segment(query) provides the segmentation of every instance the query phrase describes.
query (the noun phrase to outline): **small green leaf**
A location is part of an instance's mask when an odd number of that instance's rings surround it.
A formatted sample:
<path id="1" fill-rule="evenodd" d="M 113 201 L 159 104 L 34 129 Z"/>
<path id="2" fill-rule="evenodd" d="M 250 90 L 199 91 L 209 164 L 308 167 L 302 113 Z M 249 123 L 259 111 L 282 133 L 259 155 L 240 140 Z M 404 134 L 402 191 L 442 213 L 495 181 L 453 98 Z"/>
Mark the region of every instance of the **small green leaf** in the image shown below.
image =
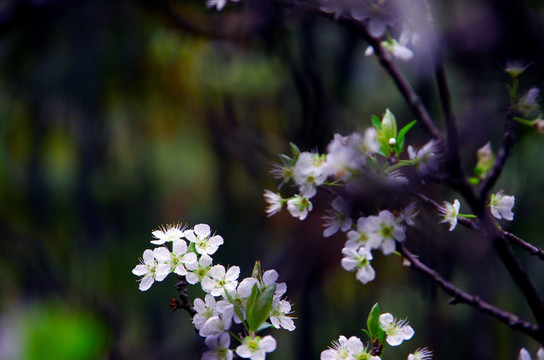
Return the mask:
<path id="1" fill-rule="evenodd" d="M 254 331 L 259 327 L 254 324 L 256 323 L 254 314 L 255 312 L 255 305 L 260 292 L 259 288 L 258 288 L 257 284 L 254 284 L 252 290 L 251 294 L 248 299 L 246 303 L 246 320 L 250 331 Z"/>
<path id="2" fill-rule="evenodd" d="M 400 141 L 404 139 L 406 134 L 417 122 L 417 120 L 414 120 L 408 124 L 401 129 L 397 137 L 397 141 Z"/>
<path id="3" fill-rule="evenodd" d="M 270 314 L 272 308 L 273 298 L 276 288 L 276 283 L 271 286 L 267 287 L 260 293 L 255 302 L 253 308 L 253 328 L 250 327 L 251 330 L 257 331 L 260 326 L 269 318 Z"/>
<path id="4" fill-rule="evenodd" d="M 290 142 L 289 144 L 293 155 L 293 159 L 296 161 L 298 158 L 301 152 L 297 146 L 294 143 Z"/>
<path id="5" fill-rule="evenodd" d="M 225 288 L 225 293 L 229 302 L 234 305 L 234 311 L 241 321 L 242 320 L 244 319 L 243 314 L 239 305 L 233 298 L 227 290 Z"/>
<path id="6" fill-rule="evenodd" d="M 267 323 L 266 321 L 262 323 L 257 330 L 257 332 L 259 332 L 268 328 L 272 327 L 272 324 L 268 322 Z"/>
<path id="7" fill-rule="evenodd" d="M 256 279 L 260 282 L 262 281 L 261 270 L 261 265 L 259 260 L 257 260 L 252 271 L 252 277 Z"/>
<path id="8" fill-rule="evenodd" d="M 387 336 L 384 330 L 380 327 L 379 326 L 378 332 L 378 336 L 377 338 L 379 343 L 383 345 L 385 342 Z"/>
<path id="9" fill-rule="evenodd" d="M 397 139 L 397 127 L 396 120 L 392 112 L 388 109 L 386 109 L 386 111 L 382 119 L 381 123 L 381 127 L 385 137 L 387 137 L 388 142 L 391 138 Z"/>
<path id="10" fill-rule="evenodd" d="M 380 312 L 379 305 L 380 304 L 376 303 L 371 310 L 367 319 L 367 324 L 369 335 L 372 341 L 379 338 L 380 333 L 379 335 L 380 326 L 379 322 Z"/>
<path id="11" fill-rule="evenodd" d="M 381 125 L 380 120 L 376 115 L 372 115 L 371 118 L 372 123 L 376 130 L 381 130 Z"/>
<path id="12" fill-rule="evenodd" d="M 472 185 L 478 185 L 480 183 L 480 179 L 477 177 L 470 177 L 469 179 L 468 177 L 468 182 Z"/>

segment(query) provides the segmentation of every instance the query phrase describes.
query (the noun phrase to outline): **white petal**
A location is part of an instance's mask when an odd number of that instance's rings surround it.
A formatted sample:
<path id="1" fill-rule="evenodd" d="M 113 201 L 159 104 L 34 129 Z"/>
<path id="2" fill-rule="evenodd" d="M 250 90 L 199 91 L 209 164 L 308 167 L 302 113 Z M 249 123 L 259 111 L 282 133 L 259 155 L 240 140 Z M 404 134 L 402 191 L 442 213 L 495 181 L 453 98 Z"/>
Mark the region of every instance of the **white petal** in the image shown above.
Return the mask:
<path id="1" fill-rule="evenodd" d="M 261 349 L 262 349 L 266 352 L 272 352 L 276 349 L 276 345 L 277 345 L 276 341 L 272 336 L 268 335 L 261 339 L 259 345 Z"/>
<path id="2" fill-rule="evenodd" d="M 141 265 L 137 265 L 132 271 L 133 274 L 138 276 L 142 276 L 148 273 L 148 269 L 147 266 L 140 264 Z"/>
<path id="3" fill-rule="evenodd" d="M 142 291 L 145 291 L 149 289 L 154 282 L 154 280 L 152 275 L 149 275 L 145 277 L 140 281 L 139 289 Z"/>
<path id="4" fill-rule="evenodd" d="M 155 259 L 154 255 L 152 250 L 148 249 L 144 251 L 143 256 L 144 263 L 147 265 L 154 265 Z"/>
<path id="5" fill-rule="evenodd" d="M 209 225 L 205 224 L 197 224 L 199 225 L 195 225 L 194 230 L 195 235 L 200 238 L 202 239 L 208 237 L 211 231 L 211 230 Z"/>

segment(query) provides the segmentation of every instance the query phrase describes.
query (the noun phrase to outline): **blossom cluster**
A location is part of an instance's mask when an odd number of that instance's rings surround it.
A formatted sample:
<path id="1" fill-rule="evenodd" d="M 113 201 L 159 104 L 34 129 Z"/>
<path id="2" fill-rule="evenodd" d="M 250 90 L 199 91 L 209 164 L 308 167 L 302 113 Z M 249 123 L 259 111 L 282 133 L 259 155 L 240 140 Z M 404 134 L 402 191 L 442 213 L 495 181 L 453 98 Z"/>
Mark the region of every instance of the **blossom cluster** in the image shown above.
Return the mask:
<path id="1" fill-rule="evenodd" d="M 316 194 L 319 187 L 327 186 L 332 189 L 342 186 L 349 196 L 356 195 L 362 191 L 365 184 L 379 184 L 379 186 L 397 187 L 407 185 L 409 181 L 402 172 L 401 167 L 411 166 L 419 176 L 424 177 L 439 169 L 441 157 L 435 141 L 431 141 L 419 149 L 408 146 L 408 158 L 400 159 L 404 151 L 405 135 L 416 122 L 412 122 L 398 131 L 394 115 L 387 109 L 381 120 L 376 117 L 372 117 L 373 125 L 361 133 L 355 132 L 346 136 L 336 134 L 328 146 L 325 154 L 310 152 L 301 152 L 295 145 L 291 143 L 292 156 L 281 155 L 282 164 L 275 164 L 271 172 L 281 183 L 280 188 L 283 184 L 292 183 L 299 191 L 291 197 L 284 197 L 279 193 L 265 190 L 264 197 L 267 203 L 266 213 L 271 216 L 279 212 L 285 206 L 293 217 L 304 220 L 313 208 L 311 200 Z M 342 266 L 348 271 L 356 271 L 356 278 L 365 284 L 375 278 L 375 272 L 369 262 L 373 259 L 372 251 L 381 250 L 385 256 L 395 252 L 397 243 L 406 240 L 405 225 L 414 225 L 414 218 L 417 214 L 414 202 L 403 209 L 386 209 L 379 211 L 376 215 L 353 217 L 350 213 L 350 205 L 344 196 L 339 195 L 331 202 L 331 207 L 324 216 L 324 236 L 329 237 L 339 231 L 347 233 L 347 240 L 343 251 Z"/>
<path id="2" fill-rule="evenodd" d="M 383 347 L 387 344 L 391 346 L 399 346 L 406 340 L 411 339 L 415 333 L 413 329 L 406 320 L 399 320 L 389 313 L 380 314 L 379 305 L 377 304 L 372 308 L 367 321 L 368 329 L 362 331 L 370 337 L 370 341 L 369 346 L 365 346 L 361 339 L 355 336 L 348 338 L 342 335 L 337 340 L 332 342 L 332 347 L 321 352 L 320 360 L 355 360 L 359 359 L 372 360 L 380 360 L 383 351 Z M 425 348 L 419 349 L 408 355 L 408 360 L 430 360 L 432 357 L 432 352 Z"/>
<path id="3" fill-rule="evenodd" d="M 144 251 L 141 262 L 132 270 L 133 274 L 141 277 L 139 289 L 146 292 L 155 281 L 162 281 L 171 273 L 184 277 L 189 284 L 200 284 L 202 289 L 206 294 L 204 299 L 196 298 L 194 302 L 194 309 L 196 313 L 193 317 L 192 322 L 200 336 L 204 337 L 208 350 L 202 356 L 203 360 L 232 359 L 235 353 L 240 357 L 255 360 L 264 360 L 266 353 L 276 350 L 276 340 L 270 335 L 261 337 L 256 334 L 269 327 L 281 328 L 293 331 L 295 327 L 291 314 L 291 303 L 284 298 L 287 288 L 286 284 L 277 282 L 278 274 L 274 269 L 261 273 L 259 261 L 255 266 L 252 275 L 239 281 L 240 270 L 238 266 L 225 267 L 219 264 L 213 265 L 212 256 L 225 241 L 220 235 L 213 234 L 208 224 L 197 224 L 190 230 L 180 224 L 173 224 L 151 232 L 154 238 L 151 243 L 159 246 L 152 250 L 148 249 Z M 235 338 L 241 343 L 233 351 L 230 346 L 231 337 L 229 332 L 233 323 L 242 324 L 245 330 L 245 336 Z"/>

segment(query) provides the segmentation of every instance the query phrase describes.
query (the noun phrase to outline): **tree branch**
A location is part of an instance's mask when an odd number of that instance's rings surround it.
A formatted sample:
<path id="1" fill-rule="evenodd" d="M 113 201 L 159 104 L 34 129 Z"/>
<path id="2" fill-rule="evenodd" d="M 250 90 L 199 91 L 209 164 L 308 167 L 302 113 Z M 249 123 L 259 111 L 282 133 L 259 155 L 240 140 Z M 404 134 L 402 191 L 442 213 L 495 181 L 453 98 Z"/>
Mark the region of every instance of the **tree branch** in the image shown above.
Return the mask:
<path id="1" fill-rule="evenodd" d="M 527 242 L 515 235 L 500 228 L 500 233 L 512 244 L 522 249 L 526 250 L 529 254 L 537 256 L 542 260 L 544 260 L 544 250 L 531 244 Z"/>
<path id="2" fill-rule="evenodd" d="M 475 308 L 481 312 L 490 316 L 505 324 L 511 328 L 520 331 L 542 343 L 544 342 L 544 333 L 541 327 L 523 319 L 511 313 L 505 311 L 482 300 L 477 296 L 471 295 L 458 288 L 440 276 L 435 270 L 430 268 L 419 260 L 418 258 L 407 249 L 404 243 L 398 243 L 398 250 L 410 263 L 410 268 L 422 273 L 428 277 L 447 293 L 454 298 L 449 303 L 454 304 L 463 303 Z"/>
<path id="3" fill-rule="evenodd" d="M 180 300 L 176 307 L 187 311 L 191 317 L 194 317 L 197 313 L 192 306 L 188 293 L 187 286 L 188 284 L 184 276 L 177 275 L 178 282 L 176 284 L 176 289 L 177 289 Z M 172 307 L 173 311 L 177 308 Z"/>
<path id="4" fill-rule="evenodd" d="M 276 0 L 276 3 L 282 6 L 295 9 L 304 12 L 319 15 L 335 21 L 351 30 L 356 34 L 360 36 L 372 46 L 380 64 L 389 74 L 412 111 L 423 128 L 434 138 L 443 145 L 443 136 L 439 129 L 437 128 L 420 98 L 414 91 L 407 80 L 402 74 L 389 53 L 385 50 L 381 44 L 381 39 L 372 36 L 366 27 L 364 23 L 348 16 L 341 16 L 337 17 L 332 13 L 321 10 L 318 5 L 292 0 Z"/>
<path id="5" fill-rule="evenodd" d="M 514 140 L 514 112 L 510 108 L 507 113 L 504 130 L 502 144 L 498 151 L 495 163 L 491 171 L 481 184 L 479 189 L 481 198 L 485 199 L 489 191 L 495 184 L 501 174 L 507 158 L 510 155 Z"/>

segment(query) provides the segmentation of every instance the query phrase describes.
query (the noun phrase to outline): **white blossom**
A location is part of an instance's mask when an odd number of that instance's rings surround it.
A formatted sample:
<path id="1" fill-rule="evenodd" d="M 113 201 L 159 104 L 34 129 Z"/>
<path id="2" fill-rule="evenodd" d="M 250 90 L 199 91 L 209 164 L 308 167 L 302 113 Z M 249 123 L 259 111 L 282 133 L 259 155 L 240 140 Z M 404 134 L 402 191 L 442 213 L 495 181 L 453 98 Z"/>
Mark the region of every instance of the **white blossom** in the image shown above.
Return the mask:
<path id="1" fill-rule="evenodd" d="M 294 172 L 294 181 L 299 187 L 300 192 L 304 197 L 309 198 L 313 197 L 316 193 L 316 187 L 317 187 L 323 184 L 327 177 L 323 167 L 325 158 L 316 153 L 302 152 L 299 156 L 295 165 Z"/>
<path id="2" fill-rule="evenodd" d="M 382 241 L 380 237 L 377 233 L 379 221 L 378 217 L 374 216 L 367 217 L 362 217 L 358 218 L 357 223 L 357 230 L 352 230 L 347 233 L 348 240 L 345 246 L 348 247 L 355 247 L 362 246 L 366 247 L 370 249 L 378 249 L 381 245 Z"/>
<path id="3" fill-rule="evenodd" d="M 294 197 L 290 198 L 287 202 L 287 208 L 291 215 L 296 218 L 303 220 L 307 217 L 309 211 L 313 210 L 313 206 L 309 199 L 303 196 L 299 195 L 295 195 Z"/>
<path id="4" fill-rule="evenodd" d="M 388 210 L 382 210 L 377 216 L 369 217 L 367 221 L 371 222 L 371 226 L 376 229 L 376 233 L 380 240 L 383 254 L 388 255 L 392 254 L 396 249 L 395 240 L 401 242 L 406 240 L 405 228 L 397 222 L 394 215 Z"/>
<path id="5" fill-rule="evenodd" d="M 324 225 L 325 229 L 323 233 L 324 237 L 329 237 L 331 236 L 340 230 L 345 232 L 351 228 L 352 224 L 352 220 L 349 216 L 349 209 L 347 201 L 341 197 L 337 197 L 331 204 L 333 210 L 330 210 L 321 218 L 325 221 L 323 225 Z"/>
<path id="6" fill-rule="evenodd" d="M 150 242 L 156 245 L 162 245 L 167 242 L 172 242 L 176 240 L 182 239 L 185 235 L 185 227 L 179 223 L 163 226 L 157 230 L 152 231 L 152 235 L 157 239 Z"/>
<path id="7" fill-rule="evenodd" d="M 275 214 L 281 210 L 283 203 L 283 198 L 277 193 L 275 193 L 269 190 L 265 190 L 264 195 L 264 197 L 268 205 L 265 211 L 266 211 L 268 217 L 269 217 Z"/>
<path id="8" fill-rule="evenodd" d="M 186 268 L 189 272 L 185 275 L 188 283 L 191 284 L 195 284 L 201 281 L 205 278 L 209 277 L 208 273 L 211 267 L 212 262 L 212 258 L 207 254 L 203 254 L 198 261 L 199 262 L 189 263 L 186 264 Z"/>
<path id="9" fill-rule="evenodd" d="M 512 211 L 515 201 L 515 196 L 504 195 L 504 191 L 500 189 L 500 191 L 496 193 L 491 195 L 491 200 L 489 206 L 490 206 L 490 210 L 493 216 L 498 219 L 505 218 L 503 219 L 512 221 L 514 215 Z"/>
<path id="10" fill-rule="evenodd" d="M 283 328 L 287 330 L 292 331 L 296 328 L 292 317 L 287 315 L 291 312 L 291 305 L 287 300 L 282 300 L 278 297 L 274 297 L 272 308 L 270 314 L 270 321 L 276 329 Z"/>
<path id="11" fill-rule="evenodd" d="M 235 289 L 238 283 L 237 281 L 240 271 L 239 266 L 232 266 L 226 271 L 223 265 L 214 265 L 209 271 L 206 277 L 202 278 L 202 289 L 207 292 L 214 296 L 225 296 L 224 290 L 229 291 L 229 293 Z"/>
<path id="12" fill-rule="evenodd" d="M 387 336 L 386 339 L 387 343 L 392 346 L 396 346 L 400 345 L 403 341 L 411 339 L 415 332 L 414 331 L 411 326 L 408 325 L 407 321 L 403 320 L 396 320 L 391 313 L 385 313 L 381 314 L 379 318 L 380 326 L 385 332 Z"/>
<path id="13" fill-rule="evenodd" d="M 155 280 L 155 274 L 157 263 L 153 254 L 153 250 L 148 249 L 143 252 L 143 259 L 140 260 L 141 264 L 137 265 L 132 271 L 133 275 L 142 276 L 142 279 L 140 280 L 139 289 L 142 291 L 146 291 L 151 287 Z"/>
<path id="14" fill-rule="evenodd" d="M 242 344 L 238 346 L 236 350 L 236 354 L 242 358 L 248 358 L 252 360 L 263 360 L 266 358 L 266 354 L 275 351 L 276 347 L 276 340 L 272 336 L 268 335 L 262 338 L 258 336 L 252 337 L 247 335 L 243 340 Z"/>
<path id="15" fill-rule="evenodd" d="M 345 336 L 341 335 L 337 341 L 333 341 L 332 347 L 328 349 L 323 351 L 320 356 L 320 360 L 348 360 L 359 359 L 380 360 L 380 357 L 376 356 L 372 356 L 368 353 L 361 340 L 357 337 L 353 336 L 348 339 Z"/>
<path id="16" fill-rule="evenodd" d="M 432 351 L 426 348 L 421 348 L 408 355 L 407 360 L 431 360 L 432 358 Z"/>
<path id="17" fill-rule="evenodd" d="M 196 251 L 200 254 L 204 254 L 213 255 L 217 250 L 219 246 L 223 244 L 223 238 L 219 235 L 210 236 L 211 232 L 209 225 L 205 224 L 199 224 L 195 225 L 194 229 L 186 231 L 186 238 L 195 244 Z"/>
<path id="18" fill-rule="evenodd" d="M 216 301 L 214 297 L 207 293 L 203 301 L 201 298 L 195 298 L 193 307 L 196 313 L 193 317 L 192 322 L 196 329 L 200 330 L 206 321 L 210 318 L 218 315 L 218 311 L 216 307 Z"/>
<path id="19" fill-rule="evenodd" d="M 218 336 L 210 336 L 205 339 L 205 343 L 209 350 L 205 351 L 202 356 L 201 360 L 233 360 L 233 350 L 229 349 L 230 343 L 230 335 L 225 332 Z"/>
<path id="20" fill-rule="evenodd" d="M 345 247 L 342 249 L 342 253 L 345 257 L 341 260 L 341 264 L 344 269 L 351 272 L 357 270 L 356 277 L 359 281 L 365 284 L 371 281 L 375 278 L 375 271 L 370 264 L 370 262 L 373 258 L 371 252 L 367 248 L 363 247 L 356 248 L 354 247 Z"/>
<path id="21" fill-rule="evenodd" d="M 443 207 L 439 211 L 443 218 L 440 223 L 444 223 L 448 222 L 450 225 L 449 231 L 453 231 L 457 224 L 457 218 L 459 214 L 460 204 L 459 200 L 455 199 L 453 204 L 446 201 L 443 202 Z"/>
<path id="22" fill-rule="evenodd" d="M 410 145 L 407 150 L 410 159 L 416 161 L 415 167 L 417 172 L 422 176 L 427 175 L 437 170 L 438 170 L 440 158 L 438 154 L 438 148 L 435 140 L 431 140 L 420 149 L 416 153 L 416 150 Z"/>

